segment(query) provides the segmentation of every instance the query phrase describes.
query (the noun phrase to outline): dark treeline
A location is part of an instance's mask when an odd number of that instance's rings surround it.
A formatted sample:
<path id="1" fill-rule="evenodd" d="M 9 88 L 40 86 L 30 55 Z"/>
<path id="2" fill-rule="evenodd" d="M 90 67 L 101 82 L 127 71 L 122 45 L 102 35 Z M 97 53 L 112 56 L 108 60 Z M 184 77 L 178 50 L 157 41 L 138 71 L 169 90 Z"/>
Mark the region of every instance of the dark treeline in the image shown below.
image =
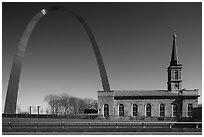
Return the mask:
<path id="1" fill-rule="evenodd" d="M 87 98 L 83 99 L 67 95 L 68 94 L 63 94 L 61 95 L 48 95 L 45 97 L 45 101 L 48 103 L 49 107 L 49 112 L 50 114 L 59 115 L 70 115 L 79 114 L 83 114 L 85 108 L 86 109 L 97 109 L 97 101 L 93 99 Z"/>

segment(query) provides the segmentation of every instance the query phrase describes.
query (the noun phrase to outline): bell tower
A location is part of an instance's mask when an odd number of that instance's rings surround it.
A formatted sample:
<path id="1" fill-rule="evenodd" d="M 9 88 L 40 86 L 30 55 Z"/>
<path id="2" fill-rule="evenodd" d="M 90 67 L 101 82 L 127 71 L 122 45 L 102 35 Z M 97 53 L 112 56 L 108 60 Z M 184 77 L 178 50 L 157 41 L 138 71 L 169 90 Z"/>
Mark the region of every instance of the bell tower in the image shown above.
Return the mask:
<path id="1" fill-rule="evenodd" d="M 182 79 L 181 75 L 182 65 L 183 64 L 179 63 L 178 59 L 177 48 L 176 41 L 176 37 L 177 37 L 175 32 L 174 31 L 173 38 L 173 44 L 171 57 L 170 66 L 168 68 L 168 81 L 167 83 L 168 87 L 168 91 L 180 91 L 182 88 Z"/>

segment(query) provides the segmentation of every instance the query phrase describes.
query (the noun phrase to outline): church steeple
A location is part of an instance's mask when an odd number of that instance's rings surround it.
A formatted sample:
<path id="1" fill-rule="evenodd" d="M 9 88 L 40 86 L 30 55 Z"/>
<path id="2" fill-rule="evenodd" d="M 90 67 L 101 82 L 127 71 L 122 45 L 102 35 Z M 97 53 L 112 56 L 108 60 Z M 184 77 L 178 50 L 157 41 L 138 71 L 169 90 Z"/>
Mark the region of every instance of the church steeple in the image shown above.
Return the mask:
<path id="1" fill-rule="evenodd" d="M 177 65 L 178 63 L 178 58 L 177 51 L 176 38 L 176 34 L 174 31 L 173 38 L 173 45 L 172 52 L 170 65 Z"/>
<path id="2" fill-rule="evenodd" d="M 168 91 L 178 91 L 182 89 L 182 81 L 181 74 L 182 64 L 179 63 L 178 60 L 177 46 L 176 41 L 176 35 L 174 31 L 173 38 L 173 44 L 171 57 L 170 66 L 168 68 L 168 81 L 167 83 L 168 87 Z"/>

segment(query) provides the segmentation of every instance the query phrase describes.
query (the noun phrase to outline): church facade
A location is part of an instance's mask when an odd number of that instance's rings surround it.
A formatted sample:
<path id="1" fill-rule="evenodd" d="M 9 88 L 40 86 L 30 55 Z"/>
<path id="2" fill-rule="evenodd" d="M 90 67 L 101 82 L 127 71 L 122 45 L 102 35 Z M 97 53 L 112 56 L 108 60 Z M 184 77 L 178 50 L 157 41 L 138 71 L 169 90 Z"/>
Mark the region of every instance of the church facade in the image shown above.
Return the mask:
<path id="1" fill-rule="evenodd" d="M 116 90 L 104 91 L 97 91 L 98 97 L 98 110 L 99 116 L 103 118 L 118 119 L 127 119 L 147 121 L 168 120 L 177 120 L 182 117 L 186 117 L 190 118 L 193 114 L 193 108 L 198 106 L 198 89 L 190 90 L 182 89 L 182 64 L 178 60 L 176 40 L 176 35 L 174 32 L 173 37 L 173 44 L 170 64 L 167 70 L 168 73 L 167 90 L 130 90 L 126 91 L 122 90 L 120 91 Z"/>

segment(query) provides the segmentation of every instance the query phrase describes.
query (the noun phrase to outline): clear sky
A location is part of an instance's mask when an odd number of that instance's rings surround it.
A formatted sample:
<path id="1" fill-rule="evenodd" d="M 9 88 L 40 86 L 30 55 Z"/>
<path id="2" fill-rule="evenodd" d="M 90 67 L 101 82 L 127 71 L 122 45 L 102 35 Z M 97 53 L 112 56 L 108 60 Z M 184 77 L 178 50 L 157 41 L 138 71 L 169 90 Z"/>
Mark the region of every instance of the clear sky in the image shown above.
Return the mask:
<path id="1" fill-rule="evenodd" d="M 14 55 L 17 49 L 19 41 L 26 26 L 33 16 L 43 8 L 55 5 L 61 5 L 71 8 L 80 14 L 86 21 L 94 34 L 99 46 L 107 72 L 110 84 L 112 90 L 127 90 L 148 89 L 146 90 L 159 89 L 167 89 L 167 68 L 169 65 L 172 47 L 172 35 L 175 28 L 177 32 L 177 44 L 179 60 L 183 65 L 182 78 L 183 76 L 183 88 L 190 89 L 198 88 L 201 95 L 202 88 L 202 3 L 119 3 L 66 3 L 3 3 L 2 12 L 2 106 L 4 107 L 9 76 Z M 30 38 L 24 60 L 21 75 L 18 96 L 18 104 L 22 110 L 28 110 L 29 105 L 35 106 L 40 105 L 44 110 L 47 106 L 44 97 L 50 94 L 54 94 L 59 95 L 64 93 L 81 98 L 92 98 L 97 99 L 97 91 L 102 89 L 99 72 L 95 56 L 89 39 L 85 31 L 81 25 L 71 14 L 60 12 L 54 12 L 43 17 L 36 26 Z M 199 102 L 203 101 L 200 97 Z"/>

